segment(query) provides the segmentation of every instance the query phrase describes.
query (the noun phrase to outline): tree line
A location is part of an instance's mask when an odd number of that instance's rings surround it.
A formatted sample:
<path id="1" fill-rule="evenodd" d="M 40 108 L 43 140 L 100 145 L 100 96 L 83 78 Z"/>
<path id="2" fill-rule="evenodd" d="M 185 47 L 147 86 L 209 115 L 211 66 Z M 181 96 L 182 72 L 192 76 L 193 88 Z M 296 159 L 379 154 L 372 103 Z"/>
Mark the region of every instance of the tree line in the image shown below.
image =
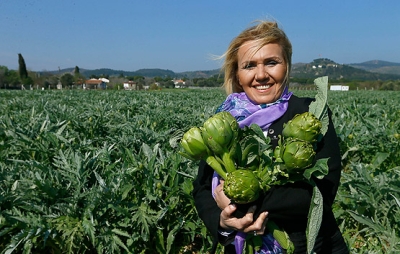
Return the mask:
<path id="1" fill-rule="evenodd" d="M 131 76 L 124 76 L 121 72 L 120 76 L 98 75 L 91 74 L 89 78 L 81 74 L 78 66 L 75 66 L 74 71 L 70 73 L 55 74 L 47 73 L 33 72 L 27 70 L 25 61 L 22 55 L 18 53 L 18 62 L 19 66 L 18 71 L 9 69 L 5 66 L 0 66 L 0 89 L 56 89 L 57 85 L 61 85 L 63 89 L 78 89 L 83 88 L 86 80 L 92 78 L 98 79 L 103 78 L 109 79 L 108 88 L 113 89 L 123 89 L 123 84 L 128 81 L 134 81 L 136 89 L 142 89 L 146 87 L 153 89 L 183 87 L 220 87 L 223 83 L 223 74 L 216 74 L 207 78 L 194 78 L 190 79 L 185 77 L 178 79 L 184 81 L 176 84 L 176 77 L 167 76 L 165 77 L 146 77 L 141 75 Z M 400 80 L 390 80 L 386 81 L 378 80 L 374 80 L 342 79 L 344 78 L 336 79 L 330 76 L 329 83 L 349 86 L 350 90 L 365 89 L 388 90 L 400 90 Z M 299 77 L 295 76 L 290 78 L 291 86 L 298 88 L 306 88 L 313 85 L 313 81 L 316 77 Z"/>
<path id="2" fill-rule="evenodd" d="M 151 78 L 140 75 L 132 76 L 125 76 L 121 73 L 119 76 L 99 75 L 92 74 L 88 77 L 81 74 L 78 66 L 75 66 L 74 71 L 70 73 L 57 74 L 28 71 L 26 65 L 25 61 L 22 55 L 18 53 L 18 61 L 19 67 L 18 71 L 9 69 L 5 66 L 0 66 L 0 89 L 56 89 L 57 85 L 61 85 L 63 89 L 77 89 L 82 88 L 86 80 L 94 78 L 96 79 L 103 78 L 109 79 L 110 81 L 107 88 L 116 89 L 122 89 L 125 82 L 132 81 L 135 83 L 137 89 L 142 89 L 146 86 L 152 89 L 169 88 L 173 88 L 177 86 L 182 87 L 198 86 L 199 87 L 218 87 L 222 85 L 224 78 L 217 75 L 207 78 L 197 78 L 189 79 L 185 77 L 178 79 L 184 81 L 180 83 L 173 82 L 177 79 L 171 76 L 163 77 L 157 77 Z"/>

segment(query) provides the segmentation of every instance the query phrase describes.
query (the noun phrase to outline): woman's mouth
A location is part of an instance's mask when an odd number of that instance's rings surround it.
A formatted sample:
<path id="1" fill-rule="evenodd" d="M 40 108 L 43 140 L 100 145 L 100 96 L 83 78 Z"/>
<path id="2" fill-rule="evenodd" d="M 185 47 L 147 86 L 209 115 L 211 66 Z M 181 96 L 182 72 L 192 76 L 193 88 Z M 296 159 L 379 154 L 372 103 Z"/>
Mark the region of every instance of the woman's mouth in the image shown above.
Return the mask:
<path id="1" fill-rule="evenodd" d="M 258 85 L 260 86 L 256 86 L 254 87 L 258 90 L 263 90 L 267 89 L 271 87 L 271 85 Z"/>

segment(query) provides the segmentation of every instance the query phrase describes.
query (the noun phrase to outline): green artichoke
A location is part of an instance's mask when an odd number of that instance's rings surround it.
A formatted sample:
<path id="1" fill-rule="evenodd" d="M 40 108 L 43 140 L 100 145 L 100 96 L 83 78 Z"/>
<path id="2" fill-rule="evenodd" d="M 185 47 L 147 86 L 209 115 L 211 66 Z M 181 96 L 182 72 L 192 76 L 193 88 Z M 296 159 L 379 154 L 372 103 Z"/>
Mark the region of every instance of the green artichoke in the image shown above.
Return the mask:
<path id="1" fill-rule="evenodd" d="M 228 150 L 229 150 L 232 144 L 235 140 L 238 135 L 239 128 L 238 124 L 236 120 L 229 112 L 224 111 L 216 114 L 205 121 L 202 128 L 202 132 L 203 138 L 207 146 L 216 154 L 221 155 Z"/>
<path id="2" fill-rule="evenodd" d="M 238 124 L 236 120 L 229 112 L 224 111 L 216 114 L 205 121 L 201 129 L 204 142 L 207 146 L 214 154 L 217 157 L 221 159 L 226 172 L 230 172 L 236 170 L 234 161 L 233 156 L 236 149 L 236 140 L 239 134 L 239 128 Z"/>
<path id="3" fill-rule="evenodd" d="M 309 112 L 304 113 L 295 115 L 291 120 L 284 124 L 284 127 L 282 133 L 285 138 L 291 137 L 310 142 L 317 142 L 318 138 L 321 133 L 322 123 L 313 114 Z"/>
<path id="4" fill-rule="evenodd" d="M 183 136 L 181 140 L 181 146 L 184 150 L 186 152 L 181 154 L 190 159 L 198 160 L 203 159 L 204 159 L 208 156 L 210 152 L 208 148 L 205 144 L 202 137 L 200 128 L 196 127 L 193 127 L 187 131 Z"/>
<path id="5" fill-rule="evenodd" d="M 280 157 L 285 165 L 290 174 L 301 170 L 301 169 L 305 169 L 309 167 L 314 163 L 315 157 L 315 152 L 313 146 L 310 142 L 304 141 L 298 139 L 288 138 L 280 149 Z"/>
<path id="6" fill-rule="evenodd" d="M 227 197 L 231 199 L 232 202 L 239 204 L 246 204 L 254 201 L 258 199 L 261 188 L 258 179 L 252 171 L 243 169 L 239 169 L 227 174 L 224 185 L 224 192 Z"/>

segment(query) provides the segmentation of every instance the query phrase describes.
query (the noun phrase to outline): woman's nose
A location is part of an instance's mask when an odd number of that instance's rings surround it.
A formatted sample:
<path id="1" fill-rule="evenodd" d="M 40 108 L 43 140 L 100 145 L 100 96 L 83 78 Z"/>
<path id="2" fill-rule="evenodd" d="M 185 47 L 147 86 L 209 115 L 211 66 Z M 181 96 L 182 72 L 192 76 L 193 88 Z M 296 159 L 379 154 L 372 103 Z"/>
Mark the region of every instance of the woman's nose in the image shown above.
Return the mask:
<path id="1" fill-rule="evenodd" d="M 256 80 L 263 80 L 267 78 L 268 76 L 268 75 L 264 67 L 264 65 L 258 65 L 256 71 Z"/>

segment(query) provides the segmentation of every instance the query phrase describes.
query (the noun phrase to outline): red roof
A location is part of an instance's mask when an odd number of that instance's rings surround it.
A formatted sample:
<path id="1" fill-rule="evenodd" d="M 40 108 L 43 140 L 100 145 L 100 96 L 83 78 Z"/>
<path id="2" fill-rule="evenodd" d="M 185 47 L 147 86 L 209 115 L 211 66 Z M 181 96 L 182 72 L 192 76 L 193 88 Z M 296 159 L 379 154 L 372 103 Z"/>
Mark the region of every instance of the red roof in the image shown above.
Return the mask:
<path id="1" fill-rule="evenodd" d="M 86 80 L 85 83 L 86 84 L 100 84 L 104 81 L 96 79 L 95 79 L 88 79 L 90 80 Z"/>

